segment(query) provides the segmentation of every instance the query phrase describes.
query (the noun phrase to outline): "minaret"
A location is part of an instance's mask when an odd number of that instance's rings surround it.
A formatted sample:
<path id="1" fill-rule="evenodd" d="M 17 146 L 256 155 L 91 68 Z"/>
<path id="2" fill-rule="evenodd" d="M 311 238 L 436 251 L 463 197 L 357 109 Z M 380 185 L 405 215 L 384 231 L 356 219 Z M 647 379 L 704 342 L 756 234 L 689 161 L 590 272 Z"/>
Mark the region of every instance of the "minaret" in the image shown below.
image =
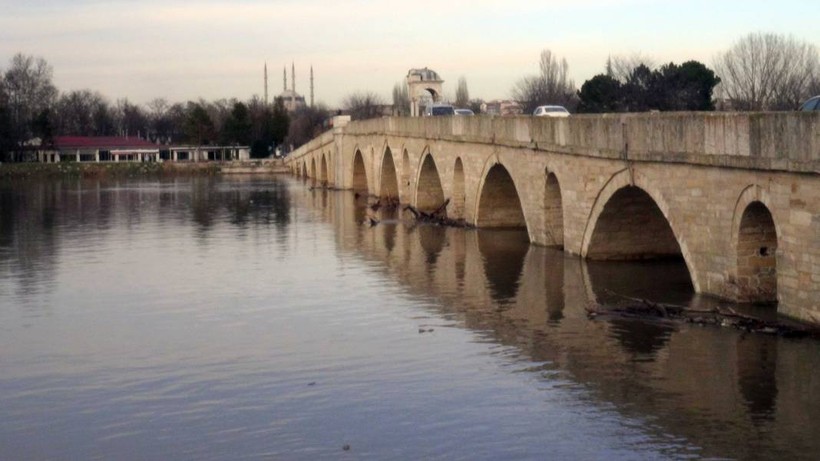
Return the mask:
<path id="1" fill-rule="evenodd" d="M 287 81 L 286 66 L 283 66 L 283 91 L 287 91 Z"/>
<path id="2" fill-rule="evenodd" d="M 268 81 L 267 66 L 265 61 L 264 68 L 264 102 L 267 107 L 268 104 Z"/>
<path id="3" fill-rule="evenodd" d="M 314 77 L 313 68 L 311 64 L 310 71 L 310 107 L 314 107 Z"/>
<path id="4" fill-rule="evenodd" d="M 292 79 L 291 86 L 293 88 L 291 88 L 294 94 L 296 93 L 295 88 L 295 65 L 292 61 L 292 68 L 291 81 Z"/>

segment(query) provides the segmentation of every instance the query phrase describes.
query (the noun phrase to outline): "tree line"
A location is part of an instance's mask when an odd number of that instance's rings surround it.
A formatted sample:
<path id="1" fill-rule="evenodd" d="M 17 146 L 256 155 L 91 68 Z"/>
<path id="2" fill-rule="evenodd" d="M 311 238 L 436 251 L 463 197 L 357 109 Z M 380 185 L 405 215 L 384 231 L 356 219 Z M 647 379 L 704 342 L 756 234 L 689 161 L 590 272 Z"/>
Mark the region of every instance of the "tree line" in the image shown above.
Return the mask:
<path id="1" fill-rule="evenodd" d="M 292 120 L 282 101 L 277 97 L 272 104 L 266 104 L 257 95 L 244 102 L 235 98 L 210 101 L 203 100 L 172 103 L 163 98 L 156 98 L 144 105 L 133 104 L 126 99 L 118 99 L 113 103 L 99 93 L 88 89 L 59 92 L 52 81 L 53 68 L 42 58 L 18 54 L 11 59 L 6 72 L 0 72 L 0 159 L 7 161 L 20 160 L 32 139 L 39 138 L 42 145 L 49 145 L 56 136 L 124 136 L 137 137 L 161 144 L 232 145 L 250 145 L 252 157 L 267 157 L 274 147 L 287 142 Z"/>
<path id="2" fill-rule="evenodd" d="M 711 68 L 693 59 L 679 64 L 671 62 L 659 66 L 650 58 L 639 53 L 627 56 L 615 56 L 607 59 L 603 72 L 586 81 L 578 89 L 569 75 L 569 66 L 566 59 L 560 58 L 547 49 L 543 50 L 538 61 L 538 72 L 519 79 L 511 89 L 512 100 L 518 103 L 524 114 L 532 113 L 537 106 L 548 104 L 564 106 L 572 112 L 588 113 L 663 111 L 696 111 L 729 110 L 762 111 L 793 110 L 809 97 L 820 94 L 820 59 L 815 45 L 780 35 L 768 33 L 753 33 L 739 39 L 731 48 L 717 55 Z M 470 99 L 465 78 L 459 77 L 454 104 L 459 107 L 471 108 L 477 114 L 483 101 L 479 99 Z M 406 85 L 397 82 L 393 89 L 393 106 L 400 116 L 410 112 Z"/>
<path id="3" fill-rule="evenodd" d="M 791 38 L 769 33 L 752 33 L 738 40 L 731 48 L 715 57 L 712 69 L 697 61 L 691 60 L 681 64 L 669 63 L 657 67 L 649 58 L 638 55 L 609 58 L 604 71 L 584 82 L 578 90 L 568 76 L 568 66 L 565 59 L 560 60 L 548 50 L 543 51 L 540 58 L 538 74 L 524 77 L 517 82 L 512 91 L 513 98 L 521 105 L 525 113 L 531 113 L 536 106 L 544 104 L 562 104 L 573 112 L 588 113 L 659 111 L 705 111 L 718 109 L 756 111 L 793 110 L 803 101 L 820 92 L 820 62 L 817 46 Z"/>
<path id="4" fill-rule="evenodd" d="M 280 98 L 268 105 L 256 95 L 246 101 L 233 99 L 203 100 L 172 103 L 160 97 L 140 106 L 122 98 L 112 102 L 93 90 L 58 91 L 52 82 L 52 67 L 43 59 L 17 53 L 4 72 L 0 72 L 0 160 L 20 159 L 30 140 L 37 138 L 46 144 L 59 135 L 100 136 L 136 136 L 159 143 L 250 145 L 252 157 L 266 157 L 275 146 L 298 147 L 327 129 L 326 122 L 331 112 L 322 104 L 288 113 Z M 609 57 L 603 72 L 584 82 L 578 90 L 569 75 L 568 62 L 546 49 L 541 53 L 536 74 L 521 77 L 510 92 L 526 114 L 543 104 L 563 105 L 573 112 L 589 113 L 659 111 L 740 110 L 792 110 L 811 95 L 820 94 L 820 63 L 817 46 L 777 34 L 753 33 L 738 40 L 731 48 L 715 57 L 713 69 L 693 60 L 678 64 L 670 62 L 657 67 L 651 59 L 639 55 Z M 343 100 L 342 108 L 356 120 L 379 117 L 391 109 L 378 94 L 368 91 L 352 93 Z M 409 115 L 409 101 L 406 85 L 402 82 L 393 87 L 392 115 Z M 482 99 L 470 99 L 465 78 L 458 79 L 455 104 L 479 112 Z"/>

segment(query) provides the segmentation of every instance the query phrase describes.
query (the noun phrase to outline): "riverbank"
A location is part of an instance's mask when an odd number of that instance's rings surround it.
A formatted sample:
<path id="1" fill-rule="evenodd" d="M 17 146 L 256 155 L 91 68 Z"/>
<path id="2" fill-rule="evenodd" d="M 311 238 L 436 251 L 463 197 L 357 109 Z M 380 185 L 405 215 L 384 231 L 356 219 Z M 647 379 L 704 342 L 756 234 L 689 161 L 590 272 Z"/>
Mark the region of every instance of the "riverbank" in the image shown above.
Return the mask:
<path id="1" fill-rule="evenodd" d="M 0 163 L 0 178 L 55 177 L 110 177 L 167 176 L 206 175 L 231 174 L 263 174 L 284 173 L 289 172 L 281 160 L 267 160 L 262 160 L 226 162 L 200 162 L 196 163 L 148 162 L 143 163 L 123 162 L 79 163 L 75 162 L 48 163 Z"/>

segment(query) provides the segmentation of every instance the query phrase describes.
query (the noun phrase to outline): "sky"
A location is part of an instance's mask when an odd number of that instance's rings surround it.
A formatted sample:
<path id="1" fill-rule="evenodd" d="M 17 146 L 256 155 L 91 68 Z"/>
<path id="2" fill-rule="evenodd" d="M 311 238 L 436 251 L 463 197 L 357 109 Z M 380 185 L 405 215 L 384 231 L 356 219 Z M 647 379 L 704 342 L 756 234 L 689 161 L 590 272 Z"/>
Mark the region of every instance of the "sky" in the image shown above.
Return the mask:
<path id="1" fill-rule="evenodd" d="M 603 70 L 608 56 L 640 54 L 660 63 L 698 60 L 710 67 L 716 55 L 727 50 L 742 37 L 752 32 L 774 32 L 820 46 L 820 2 L 816 0 L 708 0 L 651 1 L 647 0 L 377 0 L 241 0 L 227 1 L 139 0 L 0 0 L 0 71 L 5 71 L 16 52 L 44 58 L 54 68 L 53 83 L 62 91 L 92 89 L 113 100 L 124 98 L 139 105 L 159 97 L 175 102 L 199 99 L 237 98 L 243 100 L 264 95 L 263 66 L 267 63 L 271 98 L 283 90 L 283 68 L 296 65 L 296 92 L 309 96 L 309 68 L 314 67 L 315 100 L 337 108 L 348 94 L 370 90 L 390 102 L 393 85 L 404 80 L 410 68 L 428 67 L 438 72 L 444 82 L 444 97 L 454 98 L 458 78 L 465 77 L 471 97 L 487 100 L 510 97 L 513 86 L 521 77 L 536 73 L 540 52 L 545 49 L 568 61 L 570 75 L 578 86 Z"/>

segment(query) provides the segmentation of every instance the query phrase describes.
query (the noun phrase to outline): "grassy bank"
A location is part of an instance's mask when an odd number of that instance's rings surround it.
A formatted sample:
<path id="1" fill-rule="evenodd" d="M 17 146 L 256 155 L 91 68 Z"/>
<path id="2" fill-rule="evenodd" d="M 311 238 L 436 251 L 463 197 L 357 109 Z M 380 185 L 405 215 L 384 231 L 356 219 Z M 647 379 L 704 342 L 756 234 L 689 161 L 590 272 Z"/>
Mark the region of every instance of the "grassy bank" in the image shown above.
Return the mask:
<path id="1" fill-rule="evenodd" d="M 85 163 L 64 162 L 51 164 L 35 163 L 6 163 L 0 164 L 0 178 L 21 178 L 30 177 L 34 178 L 65 177 L 128 177 L 151 176 L 198 175 L 212 175 L 220 173 L 221 167 L 215 163 L 110 163 Z"/>

